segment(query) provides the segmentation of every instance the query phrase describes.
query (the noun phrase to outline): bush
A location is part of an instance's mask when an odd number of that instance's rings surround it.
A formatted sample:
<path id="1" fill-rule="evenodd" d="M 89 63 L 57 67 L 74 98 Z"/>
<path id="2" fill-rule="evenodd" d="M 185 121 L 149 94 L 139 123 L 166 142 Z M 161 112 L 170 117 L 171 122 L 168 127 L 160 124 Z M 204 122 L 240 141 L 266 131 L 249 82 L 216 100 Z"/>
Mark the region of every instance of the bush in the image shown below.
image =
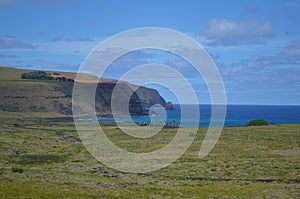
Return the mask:
<path id="1" fill-rule="evenodd" d="M 43 112 L 47 112 L 47 110 L 45 106 L 40 106 L 40 111 Z"/>
<path id="2" fill-rule="evenodd" d="M 34 72 L 23 73 L 21 76 L 22 79 L 27 79 L 44 80 L 56 80 L 63 81 L 73 82 L 75 81 L 71 78 L 61 77 L 55 77 L 57 78 L 52 77 L 50 73 L 47 73 L 43 71 L 32 71 Z M 61 75 L 58 73 L 54 73 L 54 75 Z"/>
<path id="3" fill-rule="evenodd" d="M 18 105 L 19 104 L 14 103 L 16 104 L 0 104 L 0 110 L 4 111 L 13 112 L 19 112 L 20 111 Z"/>
<path id="4" fill-rule="evenodd" d="M 11 170 L 12 172 L 17 173 L 23 173 L 24 170 L 21 168 L 16 167 L 12 167 Z"/>
<path id="5" fill-rule="evenodd" d="M 33 112 L 46 112 L 47 110 L 45 106 L 42 106 L 38 107 L 34 105 L 35 106 L 29 106 L 29 110 Z"/>
<path id="6" fill-rule="evenodd" d="M 37 112 L 38 112 L 38 110 L 37 106 L 29 106 L 30 111 Z"/>
<path id="7" fill-rule="evenodd" d="M 35 71 L 33 72 L 23 73 L 21 76 L 22 79 L 34 79 L 43 80 L 47 80 L 52 77 L 50 76 L 45 72 L 43 71 Z"/>
<path id="8" fill-rule="evenodd" d="M 246 126 L 255 126 L 268 125 L 269 123 L 269 122 L 263 119 L 255 119 L 257 120 L 252 120 L 246 124 L 248 125 Z"/>

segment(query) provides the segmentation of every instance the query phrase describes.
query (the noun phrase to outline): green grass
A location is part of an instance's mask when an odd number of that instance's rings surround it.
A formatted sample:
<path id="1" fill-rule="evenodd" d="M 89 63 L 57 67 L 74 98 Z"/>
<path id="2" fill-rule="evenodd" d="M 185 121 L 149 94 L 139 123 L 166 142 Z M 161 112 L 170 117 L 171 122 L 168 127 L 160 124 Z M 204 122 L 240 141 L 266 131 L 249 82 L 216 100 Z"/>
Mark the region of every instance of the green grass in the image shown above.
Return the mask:
<path id="1" fill-rule="evenodd" d="M 1 125 L 0 132 L 0 198 L 300 198 L 300 125 L 275 125 L 251 127 L 229 127 L 224 129 L 218 143 L 209 155 L 201 160 L 197 157 L 206 129 L 199 129 L 194 142 L 183 156 L 167 167 L 146 175 L 119 172 L 109 168 L 94 159 L 79 140 L 73 122 L 51 122 L 41 119 L 34 119 L 33 115 L 29 115 L 32 119 L 23 120 L 23 115 L 19 113 L 11 113 L 4 115 L 0 113 L 0 121 Z M 151 139 L 132 139 L 113 126 L 108 126 L 103 128 L 109 138 L 120 147 L 129 150 L 139 152 L 152 151 L 160 148 L 170 141 L 177 129 L 166 129 Z M 12 168 L 22 169 L 24 172 L 13 172 Z"/>
<path id="2" fill-rule="evenodd" d="M 10 81 L 19 80 L 24 70 L 20 69 L 17 69 L 8 67 L 4 67 L 0 66 L 1 73 L 0 74 L 0 79 L 3 80 L 8 80 Z"/>

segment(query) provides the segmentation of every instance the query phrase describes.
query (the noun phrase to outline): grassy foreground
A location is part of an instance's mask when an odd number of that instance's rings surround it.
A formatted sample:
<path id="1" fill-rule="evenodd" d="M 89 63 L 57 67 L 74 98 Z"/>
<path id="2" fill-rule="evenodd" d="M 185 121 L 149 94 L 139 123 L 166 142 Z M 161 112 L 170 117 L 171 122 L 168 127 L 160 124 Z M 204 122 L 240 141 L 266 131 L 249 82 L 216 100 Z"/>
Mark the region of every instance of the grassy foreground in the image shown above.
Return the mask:
<path id="1" fill-rule="evenodd" d="M 155 172 L 143 174 L 122 173 L 109 168 L 94 159 L 85 148 L 78 137 L 73 122 L 51 122 L 40 119 L 35 119 L 28 115 L 32 119 L 23 119 L 21 113 L 8 114 L 7 112 L 0 112 L 0 198 L 300 198 L 300 125 L 275 125 L 256 127 L 232 127 L 224 128 L 219 141 L 211 153 L 203 159 L 199 159 L 197 155 L 207 129 L 200 129 L 192 145 L 184 155 L 172 164 L 165 168 Z M 105 131 L 110 139 L 119 146 L 130 151 L 150 151 L 160 148 L 174 136 L 176 129 L 166 129 L 152 139 L 138 140 L 133 140 L 114 127 L 105 127 Z"/>

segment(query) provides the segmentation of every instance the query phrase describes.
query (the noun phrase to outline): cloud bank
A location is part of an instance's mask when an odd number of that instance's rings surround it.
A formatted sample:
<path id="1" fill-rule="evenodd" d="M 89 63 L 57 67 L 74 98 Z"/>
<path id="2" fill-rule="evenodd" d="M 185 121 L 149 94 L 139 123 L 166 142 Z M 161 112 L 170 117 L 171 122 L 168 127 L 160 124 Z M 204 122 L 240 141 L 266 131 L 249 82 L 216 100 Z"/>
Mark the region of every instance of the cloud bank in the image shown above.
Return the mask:
<path id="1" fill-rule="evenodd" d="M 214 18 L 209 21 L 208 27 L 200 31 L 199 35 L 206 37 L 209 41 L 205 44 L 212 46 L 216 46 L 243 45 L 256 44 L 260 44 L 265 43 L 263 39 L 274 36 L 274 31 L 271 22 L 266 20 L 264 21 L 252 20 L 236 21 L 225 19 L 218 19 Z"/>
<path id="2" fill-rule="evenodd" d="M 5 36 L 4 37 L 0 37 L 0 49 L 33 49 L 37 47 L 31 44 L 27 43 L 26 43 L 19 41 L 13 37 Z"/>

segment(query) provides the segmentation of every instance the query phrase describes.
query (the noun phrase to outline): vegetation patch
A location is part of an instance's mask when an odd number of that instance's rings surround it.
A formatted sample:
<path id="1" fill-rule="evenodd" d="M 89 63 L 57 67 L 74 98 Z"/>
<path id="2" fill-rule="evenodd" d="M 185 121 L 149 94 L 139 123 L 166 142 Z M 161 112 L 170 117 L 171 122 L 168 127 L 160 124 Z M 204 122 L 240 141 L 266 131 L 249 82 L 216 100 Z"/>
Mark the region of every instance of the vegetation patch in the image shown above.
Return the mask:
<path id="1" fill-rule="evenodd" d="M 65 161 L 67 157 L 66 155 L 48 154 L 32 154 L 28 155 L 25 155 L 21 156 L 19 163 L 22 164 L 45 164 L 56 163 L 63 162 Z"/>
<path id="2" fill-rule="evenodd" d="M 29 110 L 33 112 L 47 112 L 47 110 L 45 106 L 39 106 L 39 107 L 35 105 L 31 105 L 30 107 L 29 105 Z"/>
<path id="3" fill-rule="evenodd" d="M 246 124 L 248 125 L 246 126 L 256 126 L 269 125 L 269 122 L 263 119 L 257 119 L 256 120 L 252 120 Z"/>
<path id="4" fill-rule="evenodd" d="M 54 80 L 61 81 L 74 82 L 74 80 L 70 78 L 62 77 L 55 77 L 55 78 L 49 73 L 42 71 L 35 71 L 31 72 L 23 73 L 21 76 L 22 79 L 28 79 L 45 80 Z M 55 73 L 56 76 L 59 73 Z"/>
<path id="5" fill-rule="evenodd" d="M 24 171 L 24 169 L 17 167 L 12 167 L 11 170 L 12 172 L 17 173 L 23 173 Z"/>
<path id="6" fill-rule="evenodd" d="M 4 103 L 6 104 L 0 104 L 0 110 L 5 111 L 14 112 L 18 112 L 20 111 L 18 105 L 19 104 L 13 103 L 15 104 L 10 104 Z"/>

